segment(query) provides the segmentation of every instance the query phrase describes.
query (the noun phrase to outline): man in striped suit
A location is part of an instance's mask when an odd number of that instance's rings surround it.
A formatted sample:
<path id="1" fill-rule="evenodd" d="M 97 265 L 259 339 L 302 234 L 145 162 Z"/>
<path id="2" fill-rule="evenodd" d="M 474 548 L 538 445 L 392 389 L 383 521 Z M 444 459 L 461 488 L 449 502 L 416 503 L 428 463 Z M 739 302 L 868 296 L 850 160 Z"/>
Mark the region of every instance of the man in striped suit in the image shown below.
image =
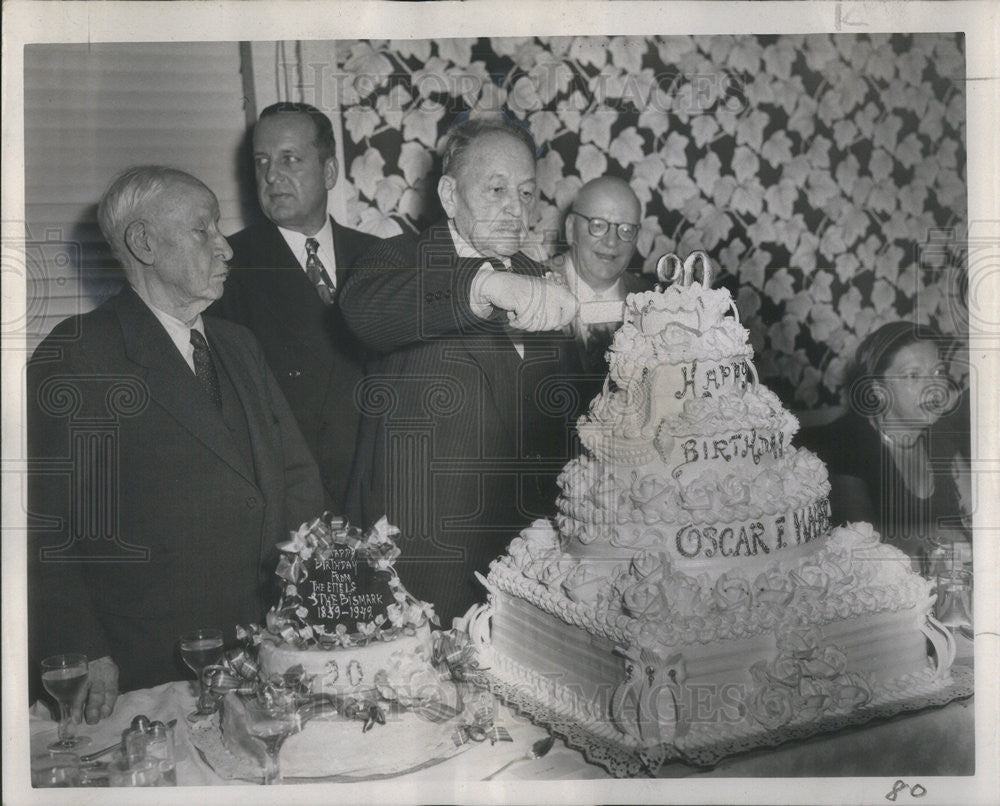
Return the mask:
<path id="1" fill-rule="evenodd" d="M 576 315 L 576 298 L 564 287 L 544 279 L 542 268 L 520 251 L 537 201 L 534 145 L 526 131 L 500 118 L 475 118 L 454 128 L 446 145 L 438 194 L 448 219 L 428 228 L 417 239 L 405 235 L 384 241 L 364 256 L 338 299 L 348 327 L 381 358 L 370 367 L 359 396 L 365 414 L 349 488 L 349 515 L 366 525 L 385 514 L 403 530 L 401 574 L 406 585 L 417 596 L 433 603 L 446 624 L 485 595 L 472 572 L 483 572 L 521 527 L 554 511 L 555 477 L 570 454 L 570 386 L 564 381 L 573 359 L 572 342 L 560 330 Z"/>

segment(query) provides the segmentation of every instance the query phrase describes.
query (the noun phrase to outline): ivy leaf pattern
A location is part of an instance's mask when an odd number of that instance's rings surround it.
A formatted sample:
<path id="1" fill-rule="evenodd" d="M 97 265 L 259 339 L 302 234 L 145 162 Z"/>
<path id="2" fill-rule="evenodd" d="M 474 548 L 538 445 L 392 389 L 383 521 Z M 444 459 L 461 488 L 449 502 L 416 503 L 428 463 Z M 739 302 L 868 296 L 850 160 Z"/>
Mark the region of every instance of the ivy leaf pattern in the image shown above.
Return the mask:
<path id="1" fill-rule="evenodd" d="M 377 185 L 382 178 L 385 161 L 381 153 L 373 147 L 369 147 L 362 155 L 357 157 L 352 161 L 350 169 L 350 176 L 358 191 L 369 199 L 374 199 Z"/>
<path id="2" fill-rule="evenodd" d="M 446 38 L 437 40 L 438 51 L 441 58 L 451 62 L 459 66 L 465 66 L 469 64 L 471 55 L 471 50 L 478 40 L 471 38 Z"/>
<path id="3" fill-rule="evenodd" d="M 402 144 L 398 163 L 403 175 L 406 185 L 415 186 L 420 180 L 429 175 L 433 161 L 431 153 L 421 146 L 420 142 L 410 141 Z"/>
<path id="4" fill-rule="evenodd" d="M 353 107 L 345 113 L 345 126 L 355 141 L 359 142 L 369 137 L 375 130 L 380 121 L 379 115 L 373 109 L 365 107 Z"/>
<path id="5" fill-rule="evenodd" d="M 380 212 L 386 215 L 395 209 L 406 187 L 405 179 L 397 175 L 392 175 L 377 181 L 375 186 L 374 199 Z"/>
<path id="6" fill-rule="evenodd" d="M 530 249 L 545 258 L 562 249 L 553 238 L 582 183 L 610 173 L 628 180 L 644 205 L 635 263 L 650 271 L 664 251 L 704 249 L 725 274 L 736 278 L 735 299 L 756 350 L 760 377 L 792 407 L 838 403 L 849 354 L 873 327 L 895 318 L 916 317 L 950 334 L 965 325 L 954 309 L 951 272 L 964 268 L 967 213 L 964 40 L 961 35 L 932 33 L 880 35 L 827 33 L 802 35 L 524 37 L 345 41 L 338 44 L 337 85 L 350 223 L 380 235 L 420 231 L 441 213 L 435 194 L 435 156 L 457 115 L 502 111 L 527 125 L 540 149 L 537 170 L 539 196 Z M 926 249 L 931 232 L 945 241 Z"/>
<path id="7" fill-rule="evenodd" d="M 571 59 L 581 64 L 600 69 L 606 62 L 608 51 L 608 37 L 575 37 L 568 53 Z"/>
<path id="8" fill-rule="evenodd" d="M 615 113 L 609 108 L 602 106 L 596 109 L 593 113 L 584 118 L 580 130 L 580 143 L 592 143 L 600 150 L 607 151 L 610 143 L 611 133 L 611 128 L 616 118 Z"/>
<path id="9" fill-rule="evenodd" d="M 402 132 L 404 140 L 417 140 L 432 150 L 436 145 L 438 134 L 437 125 L 444 112 L 443 108 L 437 107 L 430 107 L 423 105 L 408 112 L 402 119 Z"/>
<path id="10" fill-rule="evenodd" d="M 607 160 L 603 152 L 592 144 L 587 143 L 579 148 L 576 164 L 576 168 L 583 183 L 604 175 L 607 170 Z"/>
<path id="11" fill-rule="evenodd" d="M 549 151 L 544 157 L 537 162 L 536 175 L 538 186 L 544 198 L 555 198 L 557 184 L 564 176 L 564 162 L 562 157 L 557 151 Z"/>
<path id="12" fill-rule="evenodd" d="M 621 165 L 627 167 L 642 160 L 644 155 L 643 148 L 643 140 L 634 127 L 629 127 L 621 132 L 612 142 L 609 149 L 609 155 Z"/>
<path id="13" fill-rule="evenodd" d="M 559 209 L 566 209 L 571 205 L 583 183 L 580 176 L 574 175 L 562 177 L 556 184 L 554 198 Z"/>

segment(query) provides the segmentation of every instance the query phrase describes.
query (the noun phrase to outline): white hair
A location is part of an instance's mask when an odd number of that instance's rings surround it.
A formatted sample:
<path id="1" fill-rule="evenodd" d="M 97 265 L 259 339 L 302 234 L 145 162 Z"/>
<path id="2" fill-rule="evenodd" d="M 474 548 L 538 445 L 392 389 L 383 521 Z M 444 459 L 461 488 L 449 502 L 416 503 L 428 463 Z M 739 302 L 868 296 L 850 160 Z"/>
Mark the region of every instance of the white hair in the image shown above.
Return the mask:
<path id="1" fill-rule="evenodd" d="M 103 195 L 98 207 L 98 222 L 103 235 L 115 256 L 126 270 L 130 268 L 132 261 L 125 240 L 125 231 L 140 210 L 159 195 L 172 182 L 203 184 L 196 178 L 180 170 L 163 166 L 147 165 L 129 168 L 115 178 Z"/>

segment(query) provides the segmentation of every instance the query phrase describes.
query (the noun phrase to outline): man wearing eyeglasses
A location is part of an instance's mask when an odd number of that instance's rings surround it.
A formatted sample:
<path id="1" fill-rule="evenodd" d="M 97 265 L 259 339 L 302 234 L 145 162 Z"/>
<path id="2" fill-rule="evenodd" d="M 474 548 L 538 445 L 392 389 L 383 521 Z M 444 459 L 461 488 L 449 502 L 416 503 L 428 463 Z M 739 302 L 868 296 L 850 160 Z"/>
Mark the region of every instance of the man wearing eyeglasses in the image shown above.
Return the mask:
<path id="1" fill-rule="evenodd" d="M 580 302 L 579 313 L 571 326 L 586 376 L 578 385 L 583 410 L 600 390 L 608 370 L 605 354 L 621 321 L 621 307 L 614 304 L 623 302 L 627 294 L 651 289 L 652 282 L 640 275 L 626 271 L 635 251 L 641 213 L 639 200 L 626 181 L 615 177 L 600 177 L 585 184 L 581 189 L 566 219 L 566 237 L 571 249 L 559 257 L 562 261 L 561 270 L 567 285 Z"/>

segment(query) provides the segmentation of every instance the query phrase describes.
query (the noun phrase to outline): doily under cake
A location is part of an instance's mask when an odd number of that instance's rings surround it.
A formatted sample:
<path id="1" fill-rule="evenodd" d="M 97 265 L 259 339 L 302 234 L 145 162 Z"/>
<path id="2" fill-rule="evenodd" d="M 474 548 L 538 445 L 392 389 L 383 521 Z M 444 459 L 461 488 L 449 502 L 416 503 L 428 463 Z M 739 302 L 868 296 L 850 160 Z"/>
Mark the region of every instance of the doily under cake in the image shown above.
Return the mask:
<path id="1" fill-rule="evenodd" d="M 583 724 L 567 706 L 543 701 L 535 694 L 548 684 L 542 679 L 533 682 L 536 673 L 505 658 L 500 659 L 488 644 L 477 648 L 481 672 L 478 681 L 507 705 L 539 726 L 563 738 L 567 746 L 580 751 L 588 762 L 602 767 L 616 778 L 654 777 L 662 764 L 677 761 L 696 767 L 712 768 L 726 758 L 762 748 L 774 748 L 780 745 L 888 719 L 904 713 L 939 707 L 974 694 L 974 673 L 972 667 L 952 666 L 949 682 L 942 685 L 928 672 L 925 680 L 914 679 L 905 696 L 877 696 L 867 705 L 849 713 L 829 715 L 817 720 L 767 729 L 761 726 L 728 725 L 725 734 L 693 730 L 682 746 L 662 745 L 643 747 L 629 741 L 611 722 Z"/>

